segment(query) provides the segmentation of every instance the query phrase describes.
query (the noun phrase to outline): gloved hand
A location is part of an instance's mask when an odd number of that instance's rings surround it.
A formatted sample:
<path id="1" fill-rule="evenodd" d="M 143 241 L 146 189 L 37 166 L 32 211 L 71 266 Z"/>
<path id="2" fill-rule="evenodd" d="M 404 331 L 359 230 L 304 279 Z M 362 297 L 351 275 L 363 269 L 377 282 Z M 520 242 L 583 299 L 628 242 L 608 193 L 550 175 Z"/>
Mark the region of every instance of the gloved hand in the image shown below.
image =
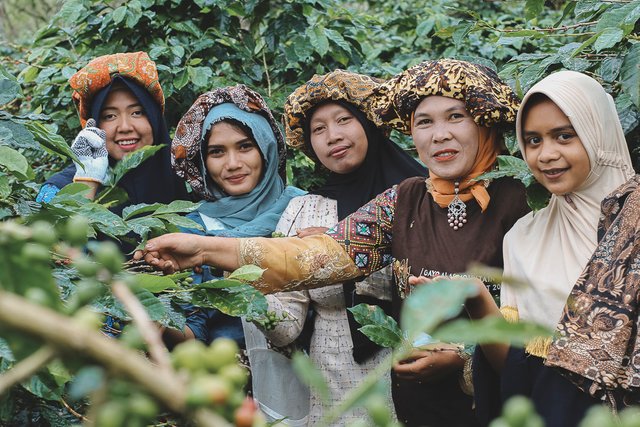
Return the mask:
<path id="1" fill-rule="evenodd" d="M 92 118 L 87 121 L 85 128 L 79 132 L 72 145 L 71 149 L 79 159 L 80 163 L 74 162 L 76 167 L 76 172 L 73 179 L 74 181 L 92 181 L 100 184 L 104 184 L 107 175 L 108 165 L 108 153 L 106 147 L 106 133 L 102 130 L 96 127 L 96 121 Z"/>

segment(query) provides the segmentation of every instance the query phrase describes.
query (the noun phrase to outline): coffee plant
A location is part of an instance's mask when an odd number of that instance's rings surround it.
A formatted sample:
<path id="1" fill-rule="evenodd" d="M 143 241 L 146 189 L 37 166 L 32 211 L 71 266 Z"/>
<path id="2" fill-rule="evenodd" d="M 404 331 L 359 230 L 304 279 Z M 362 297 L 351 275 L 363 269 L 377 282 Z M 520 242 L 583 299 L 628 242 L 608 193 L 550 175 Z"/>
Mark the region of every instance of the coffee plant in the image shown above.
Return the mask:
<path id="1" fill-rule="evenodd" d="M 253 0 L 242 2 L 227 0 L 90 0 L 46 1 L 54 16 L 36 12 L 28 22 L 13 14 L 39 2 L 13 0 L 0 4 L 0 32 L 13 34 L 48 19 L 40 29 L 0 45 L 0 336 L 0 424 L 5 425 L 169 425 L 183 424 L 256 426 L 264 424 L 251 401 L 242 400 L 246 373 L 231 359 L 236 350 L 228 341 L 206 347 L 193 341 L 176 347 L 170 356 L 160 343 L 159 327 L 184 328 L 184 304 L 216 308 L 228 314 L 248 317 L 268 329 L 282 319 L 267 311 L 265 299 L 248 284 L 262 273 L 250 267 L 222 280 L 193 286 L 186 271 L 166 278 L 124 258 L 106 238 L 117 239 L 136 245 L 153 236 L 195 225 L 182 216 L 198 206 L 189 202 L 131 206 L 118 216 L 108 209 L 123 200 L 116 178 L 147 159 L 155 148 L 143 149 L 119 163 L 115 178 L 94 201 L 87 200 L 83 184 L 68 185 L 47 205 L 33 201 L 41 183 L 74 157 L 68 146 L 79 127 L 67 79 L 92 58 L 108 53 L 145 50 L 156 61 L 167 100 L 166 117 L 172 129 L 198 94 L 218 86 L 243 83 L 261 92 L 278 117 L 287 94 L 314 74 L 343 68 L 385 78 L 425 59 L 452 57 L 481 62 L 496 69 L 520 96 L 546 73 L 565 68 L 595 76 L 614 97 L 635 165 L 640 144 L 640 4 L 634 0 L 597 1 L 529 0 L 522 2 L 455 0 L 340 1 L 334 0 Z M 463 343 L 505 341 L 517 344 L 544 331 L 533 325 L 508 325 L 495 320 L 470 324 L 454 318 L 471 289 L 463 283 L 411 296 L 402 315 L 405 331 L 374 307 L 356 307 L 354 314 L 373 341 L 397 349 L 397 358 L 425 331 L 437 339 Z M 383 365 L 326 418 L 325 426 L 353 404 L 365 405 L 371 413 L 366 425 L 395 426 L 380 404 L 376 380 L 388 367 Z M 513 175 L 528 185 L 532 207 L 544 206 L 545 197 L 518 156 L 514 136 L 506 136 L 507 155 L 499 157 L 499 175 Z M 289 182 L 308 189 L 321 182 L 322 171 L 300 152 L 290 153 L 287 173 Z M 538 425 L 529 403 L 518 402 L 505 406 L 502 425 Z M 634 412 L 623 412 L 617 420 L 595 409 L 582 425 L 631 425 Z M 304 356 L 296 356 L 295 363 L 304 380 L 322 390 L 324 380 Z M 105 338 L 105 315 L 124 331 L 119 339 Z M 424 314 L 419 308 L 438 297 L 437 310 Z M 407 137 L 392 135 L 408 150 L 412 149 Z"/>

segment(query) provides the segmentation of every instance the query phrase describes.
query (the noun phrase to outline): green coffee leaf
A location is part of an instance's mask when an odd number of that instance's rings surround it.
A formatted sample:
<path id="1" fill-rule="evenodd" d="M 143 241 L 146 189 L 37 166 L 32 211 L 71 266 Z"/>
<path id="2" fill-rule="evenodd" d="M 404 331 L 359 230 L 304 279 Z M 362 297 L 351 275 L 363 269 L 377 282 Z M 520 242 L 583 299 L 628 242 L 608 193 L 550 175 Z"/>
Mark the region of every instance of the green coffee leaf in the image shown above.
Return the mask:
<path id="1" fill-rule="evenodd" d="M 408 340 L 412 342 L 421 332 L 431 333 L 441 323 L 454 317 L 459 314 L 466 299 L 477 294 L 476 286 L 469 280 L 459 279 L 437 281 L 415 287 L 412 293 L 404 302 L 401 314 L 401 327 L 406 331 Z M 429 307 L 428 311 L 424 307 Z"/>
<path id="2" fill-rule="evenodd" d="M 612 47 L 622 40 L 624 36 L 624 31 L 619 28 L 607 28 L 600 34 L 594 44 L 594 48 L 598 53 L 602 50 L 607 49 Z"/>
<path id="3" fill-rule="evenodd" d="M 500 155 L 498 158 L 498 170 L 485 173 L 476 178 L 476 180 L 492 179 L 496 179 L 507 176 L 513 177 L 519 180 L 527 187 L 536 182 L 525 161 L 517 157 L 505 155 Z"/>
<path id="4" fill-rule="evenodd" d="M 466 344 L 476 344 L 503 343 L 515 346 L 523 346 L 532 339 L 538 337 L 547 337 L 552 335 L 553 331 L 546 327 L 528 322 L 509 323 L 502 317 L 494 317 L 487 317 L 479 320 L 459 319 L 446 323 L 435 330 L 432 335 L 439 340 L 446 342 L 463 342 Z"/>
<path id="5" fill-rule="evenodd" d="M 20 93 L 20 86 L 16 81 L 0 76 L 0 105 L 7 104 L 15 99 Z"/>
<path id="6" fill-rule="evenodd" d="M 134 286 L 144 289 L 152 293 L 158 293 L 168 289 L 174 289 L 179 287 L 173 280 L 166 276 L 155 275 L 149 274 L 136 274 L 129 278 L 129 279 Z"/>
<path id="7" fill-rule="evenodd" d="M 353 314 L 356 321 L 363 326 L 358 329 L 373 342 L 383 347 L 395 348 L 401 344 L 403 340 L 402 332 L 394 319 L 386 314 L 380 307 L 366 304 L 360 304 L 356 306 L 348 309 Z"/>
<path id="8" fill-rule="evenodd" d="M 29 164 L 28 160 L 19 152 L 7 146 L 0 146 L 0 166 L 4 166 L 5 169 L 14 175 L 21 179 L 34 179 L 34 173 Z"/>
<path id="9" fill-rule="evenodd" d="M 113 176 L 112 185 L 116 185 L 120 180 L 128 171 L 137 167 L 150 157 L 152 156 L 164 146 L 162 145 L 153 145 L 151 146 L 146 146 L 124 156 L 116 165 L 113 171 Z"/>
<path id="10" fill-rule="evenodd" d="M 210 289 L 200 288 L 193 292 L 191 298 L 191 303 L 196 306 L 200 307 L 215 308 L 228 315 L 233 316 L 247 316 L 256 317 L 260 315 L 266 315 L 268 305 L 265 296 L 252 287 L 247 285 L 243 285 L 230 288 L 218 289 Z"/>
<path id="11" fill-rule="evenodd" d="M 623 92 L 629 96 L 636 107 L 640 109 L 640 43 L 635 43 L 629 50 L 622 65 L 620 75 Z"/>
<path id="12" fill-rule="evenodd" d="M 254 265 L 245 265 L 232 272 L 228 277 L 229 279 L 233 279 L 251 282 L 258 280 L 266 270 Z"/>

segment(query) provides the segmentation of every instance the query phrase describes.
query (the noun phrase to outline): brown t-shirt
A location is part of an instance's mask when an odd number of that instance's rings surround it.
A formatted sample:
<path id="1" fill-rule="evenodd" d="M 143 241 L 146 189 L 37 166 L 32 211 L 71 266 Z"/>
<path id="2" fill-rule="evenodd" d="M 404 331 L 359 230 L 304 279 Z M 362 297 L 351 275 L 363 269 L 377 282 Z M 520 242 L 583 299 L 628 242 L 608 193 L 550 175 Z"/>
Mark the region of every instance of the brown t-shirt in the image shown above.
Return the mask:
<path id="1" fill-rule="evenodd" d="M 442 208 L 434 201 L 427 189 L 423 178 L 411 178 L 398 185 L 393 227 L 392 254 L 395 260 L 407 262 L 413 275 L 431 277 L 464 273 L 472 261 L 499 268 L 503 267 L 502 248 L 503 236 L 519 218 L 529 211 L 523 185 L 511 178 L 504 178 L 493 181 L 487 189 L 490 196 L 490 202 L 484 213 L 474 200 L 466 202 L 467 221 L 462 228 L 455 230 L 449 226 L 446 207 Z M 394 377 L 393 392 L 399 419 L 409 426 L 471 426 L 475 424 L 472 408 L 472 398 L 463 393 L 458 384 L 459 373 L 457 372 L 433 384 L 422 384 L 415 381 L 401 381 Z M 397 319 L 402 301 L 396 286 L 394 298 L 394 314 Z"/>

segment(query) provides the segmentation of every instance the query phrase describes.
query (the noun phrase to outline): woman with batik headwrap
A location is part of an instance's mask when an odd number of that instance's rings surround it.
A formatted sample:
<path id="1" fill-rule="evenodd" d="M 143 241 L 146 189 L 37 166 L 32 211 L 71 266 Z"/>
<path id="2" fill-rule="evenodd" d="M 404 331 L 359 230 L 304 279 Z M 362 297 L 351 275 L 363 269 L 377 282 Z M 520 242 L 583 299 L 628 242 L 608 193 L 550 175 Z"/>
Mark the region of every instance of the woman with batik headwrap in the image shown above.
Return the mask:
<path id="1" fill-rule="evenodd" d="M 504 235 L 527 210 L 523 186 L 510 178 L 479 182 L 473 179 L 493 168 L 500 148 L 500 129 L 515 120 L 518 102 L 510 88 L 489 68 L 463 61 L 438 60 L 424 62 L 407 70 L 376 89 L 376 111 L 385 123 L 412 136 L 420 158 L 429 169 L 429 178 L 411 178 L 383 193 L 344 219 L 325 234 L 296 239 L 190 239 L 188 244 L 177 235 L 167 235 L 149 242 L 144 253 L 135 254 L 167 272 L 206 260 L 227 269 L 247 263 L 260 265 L 267 268 L 262 280 L 254 285 L 265 292 L 319 287 L 367 276 L 396 260 L 394 271 L 396 283 L 393 298 L 396 318 L 403 301 L 413 285 L 434 277 L 463 274 L 470 262 L 478 262 L 495 267 L 502 267 L 502 240 Z M 471 397 L 462 392 L 459 382 L 466 356 L 449 346 L 443 346 L 442 351 L 415 350 L 411 357 L 394 367 L 396 408 L 399 419 L 410 426 L 430 425 L 467 426 L 474 424 Z"/>
<path id="2" fill-rule="evenodd" d="M 143 163 L 125 174 L 118 184 L 128 195 L 128 201 L 110 210 L 120 214 L 125 206 L 143 203 L 169 203 L 175 200 L 188 198 L 185 185 L 172 171 L 170 163 L 170 138 L 164 118 L 164 95 L 159 82 L 155 64 L 145 52 L 106 55 L 94 59 L 70 78 L 70 84 L 73 91 L 72 97 L 77 109 L 83 130 L 78 134 L 71 148 L 80 160 L 80 164 L 74 164 L 48 179 L 37 196 L 38 202 L 50 202 L 61 188 L 72 182 L 82 182 L 90 186 L 90 198 L 94 197 L 97 191 L 107 178 L 109 167 L 113 166 L 127 154 L 146 146 L 165 144 L 161 149 Z"/>
<path id="3" fill-rule="evenodd" d="M 526 320 L 557 329 L 557 338 L 543 337 L 532 340 L 524 349 L 508 348 L 493 366 L 503 366 L 500 372 L 500 401 L 515 395 L 530 396 L 547 426 L 577 426 L 589 406 L 602 402 L 619 409 L 624 405 L 640 404 L 640 368 L 637 338 L 638 277 L 638 231 L 640 224 L 638 178 L 634 173 L 628 149 L 612 97 L 591 77 L 573 71 L 561 71 L 547 77 L 532 87 L 525 96 L 516 121 L 518 141 L 523 156 L 536 179 L 552 193 L 548 206 L 519 220 L 504 238 L 504 273 L 530 285 L 525 287 L 503 286 L 501 294 L 501 312 L 510 321 Z M 490 402 L 486 399 L 478 403 L 487 407 L 487 419 L 498 414 L 489 412 Z M 479 358 L 477 368 L 481 370 L 483 361 Z"/>
<path id="4" fill-rule="evenodd" d="M 300 189 L 285 185 L 285 148 L 284 139 L 270 110 L 260 95 L 243 85 L 212 90 L 200 96 L 179 122 L 171 148 L 172 160 L 176 173 L 187 181 L 196 194 L 204 201 L 196 211 L 186 216 L 199 224 L 203 230 L 191 229 L 187 232 L 210 236 L 244 237 L 271 236 L 282 213 L 292 197 L 304 194 Z M 244 336 L 240 319 L 213 309 L 200 309 L 188 316 L 186 333 L 208 344 L 218 337 L 227 337 L 235 340 L 244 347 Z M 194 274 L 195 283 L 211 280 L 222 273 L 205 267 L 202 274 Z"/>
<path id="5" fill-rule="evenodd" d="M 328 177 L 322 186 L 310 194 L 293 199 L 285 210 L 276 230 L 286 235 L 304 236 L 316 232 L 322 233 L 385 190 L 409 177 L 425 175 L 425 169 L 388 138 L 386 132 L 374 123 L 377 119 L 371 108 L 371 93 L 380 84 L 370 77 L 346 71 L 338 70 L 324 75 L 317 75 L 289 95 L 284 107 L 287 144 L 302 151 L 329 171 Z M 267 296 L 271 309 L 279 313 L 286 312 L 292 321 L 280 322 L 274 330 L 263 332 L 275 346 L 287 345 L 300 337 L 310 307 L 315 316 L 306 327 L 312 330 L 309 353 L 312 361 L 322 372 L 330 388 L 330 400 L 325 405 L 317 390 L 311 389 L 308 425 L 316 425 L 327 411 L 338 404 L 347 393 L 360 384 L 365 377 L 391 353 L 388 349 L 382 350 L 357 330 L 360 326 L 346 309 L 361 303 L 375 304 L 390 309 L 391 289 L 391 271 L 387 268 L 357 283 L 352 281 L 320 289 L 280 293 Z M 282 371 L 261 369 L 268 378 L 253 377 L 254 398 L 272 410 L 281 402 L 288 402 L 289 386 L 278 387 Z M 366 410 L 359 408 L 344 415 L 332 425 L 345 425 L 366 416 Z M 270 352 L 275 359 L 283 357 L 267 349 L 263 341 L 263 348 L 248 352 L 264 360 Z M 390 389 L 390 381 L 387 377 L 389 411 L 393 410 Z M 289 414 L 281 413 L 271 418 L 283 418 Z"/>

